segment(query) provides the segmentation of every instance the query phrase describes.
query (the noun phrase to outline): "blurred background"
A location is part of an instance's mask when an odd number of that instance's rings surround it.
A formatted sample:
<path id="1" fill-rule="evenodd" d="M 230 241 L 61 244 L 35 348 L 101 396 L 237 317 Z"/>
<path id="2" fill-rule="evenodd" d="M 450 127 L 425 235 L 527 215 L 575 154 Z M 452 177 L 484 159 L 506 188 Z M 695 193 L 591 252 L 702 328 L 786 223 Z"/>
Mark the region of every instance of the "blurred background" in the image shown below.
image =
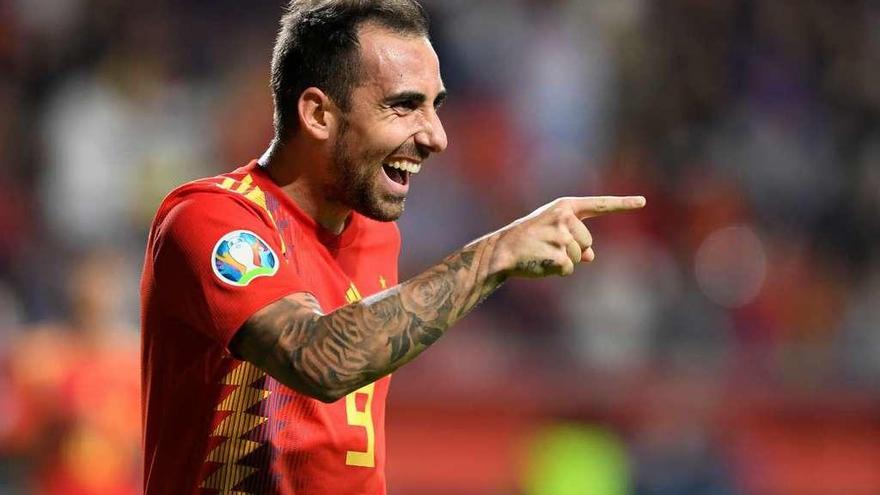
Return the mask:
<path id="1" fill-rule="evenodd" d="M 592 221 L 598 261 L 565 280 L 512 281 L 417 361 L 395 374 L 388 414 L 391 495 L 805 495 L 880 494 L 880 4 L 867 0 L 425 0 L 450 97 L 442 113 L 451 146 L 416 178 L 403 220 L 402 279 L 414 275 L 461 245 L 561 195 L 645 194 L 650 206 L 641 213 Z M 148 224 L 163 195 L 183 181 L 230 170 L 261 154 L 272 135 L 268 65 L 282 2 L 225 0 L 0 0 L 0 467 L 0 494 L 132 494 L 140 492 L 140 437 L 137 285 Z"/>

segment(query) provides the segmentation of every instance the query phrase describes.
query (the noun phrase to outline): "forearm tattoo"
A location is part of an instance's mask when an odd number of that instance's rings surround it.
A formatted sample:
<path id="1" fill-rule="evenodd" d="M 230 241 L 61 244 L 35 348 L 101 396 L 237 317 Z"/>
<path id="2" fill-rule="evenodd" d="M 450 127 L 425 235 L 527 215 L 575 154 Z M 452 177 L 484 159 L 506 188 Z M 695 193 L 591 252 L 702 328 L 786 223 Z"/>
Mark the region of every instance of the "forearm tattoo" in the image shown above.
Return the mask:
<path id="1" fill-rule="evenodd" d="M 254 315 L 245 326 L 238 352 L 259 365 L 271 368 L 271 362 L 287 362 L 291 374 L 286 381 L 314 393 L 329 393 L 331 397 L 340 397 L 389 373 L 411 360 L 440 338 L 449 327 L 464 316 L 502 284 L 504 278 L 490 273 L 489 267 L 497 238 L 488 237 L 449 256 L 437 265 L 399 285 L 322 316 L 318 303 L 311 296 L 297 300 L 285 299 Z"/>

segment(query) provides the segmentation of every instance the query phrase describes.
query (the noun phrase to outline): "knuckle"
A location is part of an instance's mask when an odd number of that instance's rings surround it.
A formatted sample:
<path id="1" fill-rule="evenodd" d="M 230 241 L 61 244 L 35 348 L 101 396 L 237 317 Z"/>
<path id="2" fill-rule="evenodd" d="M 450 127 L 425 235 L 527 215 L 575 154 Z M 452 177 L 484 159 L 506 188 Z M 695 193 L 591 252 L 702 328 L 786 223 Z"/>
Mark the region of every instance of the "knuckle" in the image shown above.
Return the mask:
<path id="1" fill-rule="evenodd" d="M 557 226 L 557 230 L 560 240 L 561 241 L 566 244 L 575 239 L 572 233 L 569 228 L 565 225 L 561 224 Z"/>
<path id="2" fill-rule="evenodd" d="M 570 230 L 572 224 L 571 222 L 572 218 L 575 218 L 574 214 L 572 213 L 570 209 L 560 208 L 555 214 L 554 218 L 556 225 L 566 230 Z"/>
<path id="3" fill-rule="evenodd" d="M 564 205 L 558 205 L 551 209 L 551 213 L 554 220 L 558 222 L 563 220 L 568 210 Z"/>

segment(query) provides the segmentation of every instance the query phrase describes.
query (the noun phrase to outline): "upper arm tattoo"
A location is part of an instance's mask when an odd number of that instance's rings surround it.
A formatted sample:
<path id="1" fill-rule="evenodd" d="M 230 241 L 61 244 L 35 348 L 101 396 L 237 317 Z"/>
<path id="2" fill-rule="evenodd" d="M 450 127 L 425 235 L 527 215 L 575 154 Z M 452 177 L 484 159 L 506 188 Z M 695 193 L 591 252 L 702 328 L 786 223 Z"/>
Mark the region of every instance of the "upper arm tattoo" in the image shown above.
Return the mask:
<path id="1" fill-rule="evenodd" d="M 294 385 L 296 378 L 286 364 L 283 353 L 284 349 L 293 349 L 310 345 L 314 335 L 314 326 L 322 313 L 319 303 L 313 295 L 308 293 L 296 293 L 279 300 L 263 308 L 250 317 L 233 338 L 229 345 L 230 350 L 233 354 L 262 368 L 276 378 L 289 385 Z"/>
<path id="2" fill-rule="evenodd" d="M 441 337 L 449 327 L 477 305 L 503 282 L 489 273 L 489 264 L 496 239 L 491 237 L 456 252 L 423 273 L 399 285 L 322 316 L 318 302 L 311 294 L 297 293 L 270 305 L 250 318 L 230 345 L 231 350 L 264 369 L 287 385 L 319 398 L 332 400 L 390 373 L 412 359 Z"/>

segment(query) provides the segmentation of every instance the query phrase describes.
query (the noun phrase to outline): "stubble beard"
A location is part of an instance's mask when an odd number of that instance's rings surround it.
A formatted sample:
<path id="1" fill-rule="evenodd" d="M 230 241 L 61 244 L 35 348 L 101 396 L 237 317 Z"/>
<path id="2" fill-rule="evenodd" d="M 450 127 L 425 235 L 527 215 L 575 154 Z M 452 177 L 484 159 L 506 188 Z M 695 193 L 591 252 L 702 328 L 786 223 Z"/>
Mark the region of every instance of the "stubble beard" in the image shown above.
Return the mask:
<path id="1" fill-rule="evenodd" d="M 382 174 L 382 160 L 386 155 L 354 157 L 348 146 L 348 125 L 344 119 L 340 127 L 339 135 L 334 147 L 331 166 L 334 180 L 328 187 L 327 196 L 331 199 L 338 202 L 367 217 L 377 221 L 386 222 L 395 221 L 402 215 L 405 205 L 405 199 L 382 194 L 376 186 L 377 174 Z"/>

